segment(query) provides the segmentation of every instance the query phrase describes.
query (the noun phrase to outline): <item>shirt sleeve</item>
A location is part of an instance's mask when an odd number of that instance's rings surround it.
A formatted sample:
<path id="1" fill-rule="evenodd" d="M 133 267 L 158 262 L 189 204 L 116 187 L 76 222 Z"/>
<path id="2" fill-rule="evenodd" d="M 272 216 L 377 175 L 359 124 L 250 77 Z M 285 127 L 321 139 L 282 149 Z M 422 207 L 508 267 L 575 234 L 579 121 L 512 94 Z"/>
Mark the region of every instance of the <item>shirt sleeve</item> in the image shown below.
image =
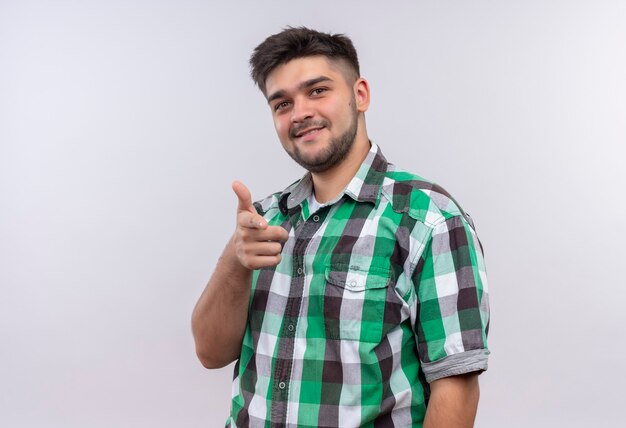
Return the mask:
<path id="1" fill-rule="evenodd" d="M 426 379 L 428 383 L 444 377 L 486 370 L 489 351 L 487 345 L 487 336 L 489 325 L 489 308 L 486 272 L 482 248 L 474 229 L 463 215 L 459 215 L 444 220 L 433 228 L 430 240 L 419 258 L 413 277 L 417 293 L 417 315 L 415 328 L 417 339 L 418 353 Z"/>

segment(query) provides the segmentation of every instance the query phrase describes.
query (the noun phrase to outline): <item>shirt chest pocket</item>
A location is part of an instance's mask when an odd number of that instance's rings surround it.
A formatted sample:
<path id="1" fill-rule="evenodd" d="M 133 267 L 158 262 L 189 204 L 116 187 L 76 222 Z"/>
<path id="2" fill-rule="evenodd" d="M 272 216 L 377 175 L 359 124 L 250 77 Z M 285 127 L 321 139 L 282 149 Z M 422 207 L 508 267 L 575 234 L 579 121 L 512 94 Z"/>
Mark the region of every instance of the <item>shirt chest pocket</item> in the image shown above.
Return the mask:
<path id="1" fill-rule="evenodd" d="M 354 340 L 377 343 L 381 341 L 384 328 L 384 319 L 388 288 L 391 281 L 389 268 L 379 267 L 372 267 L 365 269 L 353 266 L 333 264 L 325 270 L 326 283 L 323 297 L 325 332 L 327 339 L 344 340 Z"/>

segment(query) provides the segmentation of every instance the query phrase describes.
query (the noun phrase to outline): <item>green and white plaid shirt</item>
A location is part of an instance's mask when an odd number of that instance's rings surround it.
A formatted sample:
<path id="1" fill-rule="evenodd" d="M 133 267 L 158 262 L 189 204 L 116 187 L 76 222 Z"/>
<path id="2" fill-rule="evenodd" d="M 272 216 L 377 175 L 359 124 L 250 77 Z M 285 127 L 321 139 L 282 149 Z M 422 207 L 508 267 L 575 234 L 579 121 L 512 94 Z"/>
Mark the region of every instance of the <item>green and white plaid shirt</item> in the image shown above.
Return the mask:
<path id="1" fill-rule="evenodd" d="M 429 395 L 429 382 L 443 377 L 488 369 L 487 337 L 489 314 L 486 276 L 482 249 L 470 219 L 441 187 L 389 164 L 377 146 L 373 145 L 356 175 L 338 198 L 315 212 L 308 212 L 313 183 L 309 174 L 285 190 L 254 204 L 257 210 L 272 225 L 280 225 L 290 233 L 279 266 L 254 271 L 248 320 L 239 360 L 235 367 L 231 414 L 226 425 L 242 427 L 297 426 L 313 427 L 402 426 L 422 426 Z"/>

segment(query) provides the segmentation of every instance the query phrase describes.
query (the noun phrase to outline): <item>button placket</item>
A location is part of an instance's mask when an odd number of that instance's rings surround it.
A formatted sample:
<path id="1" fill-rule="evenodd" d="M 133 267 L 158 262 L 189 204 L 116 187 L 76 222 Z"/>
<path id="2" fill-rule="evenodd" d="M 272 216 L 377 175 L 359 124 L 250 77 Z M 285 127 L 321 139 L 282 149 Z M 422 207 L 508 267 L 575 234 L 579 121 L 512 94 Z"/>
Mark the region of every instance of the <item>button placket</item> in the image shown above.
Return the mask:
<path id="1" fill-rule="evenodd" d="M 310 221 L 302 218 L 301 207 L 297 207 L 290 209 L 291 223 L 295 228 L 293 238 L 294 242 L 291 251 L 292 258 L 291 285 L 285 309 L 284 323 L 279 334 L 278 344 L 277 359 L 273 372 L 274 381 L 272 387 L 275 399 L 272 403 L 272 410 L 273 420 L 279 423 L 284 423 L 287 418 L 287 412 L 286 401 L 289 394 L 294 352 L 294 346 L 299 314 L 300 313 L 298 305 L 302 304 L 305 277 L 308 271 L 305 266 L 306 249 L 322 224 L 326 211 L 322 211 L 321 215 L 316 214 L 310 217 Z"/>

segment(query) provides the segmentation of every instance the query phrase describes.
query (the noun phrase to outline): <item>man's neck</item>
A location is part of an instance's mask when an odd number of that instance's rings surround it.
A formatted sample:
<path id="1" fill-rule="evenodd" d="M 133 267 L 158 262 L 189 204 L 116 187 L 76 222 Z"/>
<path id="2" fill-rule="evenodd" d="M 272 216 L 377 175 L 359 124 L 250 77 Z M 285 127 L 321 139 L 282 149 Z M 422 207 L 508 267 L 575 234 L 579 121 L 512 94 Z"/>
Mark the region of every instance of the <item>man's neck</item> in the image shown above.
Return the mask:
<path id="1" fill-rule="evenodd" d="M 351 149 L 344 160 L 331 169 L 320 173 L 312 173 L 313 187 L 316 200 L 322 204 L 334 199 L 341 193 L 356 174 L 363 161 L 366 157 L 371 147 L 369 140 L 366 134 L 357 134 L 356 140 Z"/>

